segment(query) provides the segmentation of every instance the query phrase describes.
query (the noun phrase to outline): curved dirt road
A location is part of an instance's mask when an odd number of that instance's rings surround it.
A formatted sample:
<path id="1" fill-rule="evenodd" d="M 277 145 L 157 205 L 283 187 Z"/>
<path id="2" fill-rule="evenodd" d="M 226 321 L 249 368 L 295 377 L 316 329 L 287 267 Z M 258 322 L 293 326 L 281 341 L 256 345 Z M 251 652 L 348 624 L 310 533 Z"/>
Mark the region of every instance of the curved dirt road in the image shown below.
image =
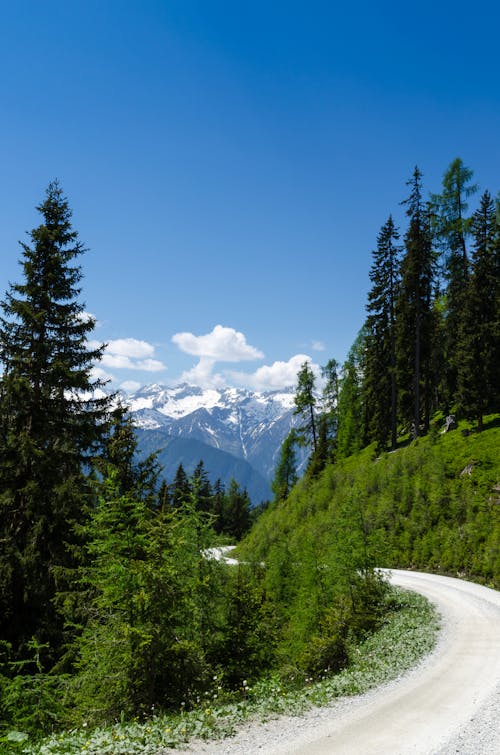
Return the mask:
<path id="1" fill-rule="evenodd" d="M 420 666 L 402 678 L 353 700 L 345 699 L 325 709 L 315 709 L 300 719 L 283 717 L 256 728 L 252 726 L 226 742 L 202 748 L 199 752 L 275 755 L 294 753 L 298 755 L 407 755 L 415 753 L 429 755 L 459 753 L 463 755 L 493 755 L 500 752 L 500 592 L 461 580 L 422 573 L 393 570 L 391 580 L 396 584 L 421 593 L 437 605 L 443 619 L 443 629 L 436 649 Z"/>
<path id="2" fill-rule="evenodd" d="M 467 731 L 468 727 L 474 729 L 474 717 L 479 716 L 498 690 L 500 682 L 500 593 L 471 583 L 455 579 L 413 572 L 393 571 L 392 581 L 396 584 L 422 593 L 438 606 L 446 626 L 443 638 L 429 663 L 415 673 L 401 680 L 391 689 L 373 697 L 368 704 L 336 719 L 312 741 L 276 751 L 313 754 L 328 753 L 357 754 L 402 753 L 475 752 L 500 753 L 500 711 L 497 711 L 496 732 Z M 487 738 L 483 747 L 479 740 L 482 734 Z"/>

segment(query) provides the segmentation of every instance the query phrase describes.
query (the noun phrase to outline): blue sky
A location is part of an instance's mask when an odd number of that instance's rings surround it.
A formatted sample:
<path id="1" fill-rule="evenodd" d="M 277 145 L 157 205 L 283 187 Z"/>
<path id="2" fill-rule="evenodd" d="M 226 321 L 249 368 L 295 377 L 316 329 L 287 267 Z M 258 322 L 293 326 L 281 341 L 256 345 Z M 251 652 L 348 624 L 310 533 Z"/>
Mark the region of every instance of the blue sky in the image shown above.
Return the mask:
<path id="1" fill-rule="evenodd" d="M 175 381 L 187 377 L 202 384 L 233 383 L 262 389 L 291 383 L 305 355 L 318 365 L 333 357 L 342 362 L 363 321 L 371 256 L 378 231 L 391 212 L 404 231 L 404 216 L 400 204 L 415 163 L 423 170 L 426 190 L 438 192 L 445 167 L 458 155 L 472 168 L 479 187 L 496 194 L 500 187 L 500 68 L 497 37 L 500 9 L 488 0 L 479 6 L 449 1 L 417 4 L 359 2 L 350 8 L 331 2 L 233 2 L 218 0 L 68 0 L 40 2 L 19 0 L 15 3 L 0 2 L 0 145 L 1 155 L 0 290 L 20 277 L 18 240 L 39 221 L 35 210 L 49 182 L 57 176 L 68 196 L 76 228 L 89 250 L 81 260 L 84 274 L 82 301 L 98 322 L 94 337 L 110 344 L 101 367 L 116 385 Z"/>

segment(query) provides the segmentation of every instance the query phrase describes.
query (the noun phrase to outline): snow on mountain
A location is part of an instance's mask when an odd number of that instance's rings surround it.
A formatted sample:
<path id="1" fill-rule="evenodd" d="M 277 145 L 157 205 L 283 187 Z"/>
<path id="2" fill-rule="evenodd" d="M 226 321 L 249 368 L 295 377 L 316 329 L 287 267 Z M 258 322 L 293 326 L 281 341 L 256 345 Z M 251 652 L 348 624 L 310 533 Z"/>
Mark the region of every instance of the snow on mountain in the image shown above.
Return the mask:
<path id="1" fill-rule="evenodd" d="M 192 438 L 231 454 L 248 462 L 268 480 L 272 479 L 283 440 L 297 420 L 293 413 L 294 407 L 294 390 L 260 393 L 238 388 L 208 389 L 182 384 L 171 388 L 156 384 L 144 387 L 125 399 L 136 425 L 140 430 L 159 430 L 171 437 Z"/>

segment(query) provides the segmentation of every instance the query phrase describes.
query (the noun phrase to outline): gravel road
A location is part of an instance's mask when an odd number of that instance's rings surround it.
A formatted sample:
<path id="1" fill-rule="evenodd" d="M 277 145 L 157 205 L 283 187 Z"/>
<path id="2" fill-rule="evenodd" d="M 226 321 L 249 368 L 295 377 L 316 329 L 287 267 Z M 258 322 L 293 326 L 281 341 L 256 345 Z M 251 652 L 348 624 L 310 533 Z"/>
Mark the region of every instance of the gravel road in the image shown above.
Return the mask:
<path id="1" fill-rule="evenodd" d="M 234 737 L 223 742 L 193 744 L 188 752 L 207 755 L 282 755 L 292 753 L 296 755 L 414 755 L 500 755 L 500 592 L 461 580 L 422 573 L 393 570 L 391 580 L 397 585 L 420 592 L 437 605 L 442 617 L 442 627 L 436 648 L 420 665 L 402 677 L 359 697 L 342 699 L 325 708 L 315 708 L 299 718 L 282 716 L 265 724 L 249 723 Z"/>

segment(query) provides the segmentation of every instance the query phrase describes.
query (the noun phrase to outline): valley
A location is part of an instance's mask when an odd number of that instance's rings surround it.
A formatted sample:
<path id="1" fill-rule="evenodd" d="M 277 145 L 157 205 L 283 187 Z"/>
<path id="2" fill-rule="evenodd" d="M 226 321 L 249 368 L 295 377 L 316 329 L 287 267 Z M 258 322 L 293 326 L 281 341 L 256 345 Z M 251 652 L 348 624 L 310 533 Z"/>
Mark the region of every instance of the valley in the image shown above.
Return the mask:
<path id="1" fill-rule="evenodd" d="M 272 498 L 270 485 L 283 442 L 292 427 L 297 426 L 297 418 L 294 414 L 294 389 L 259 393 L 237 388 L 205 389 L 185 384 L 170 388 L 162 385 L 153 384 L 122 398 L 128 406 L 136 428 L 141 455 L 158 451 L 164 477 L 169 481 L 173 478 L 180 462 L 189 474 L 202 458 L 212 483 L 219 479 L 227 486 L 232 477 L 247 490 L 253 505 Z M 306 453 L 299 459 L 304 465 Z"/>

